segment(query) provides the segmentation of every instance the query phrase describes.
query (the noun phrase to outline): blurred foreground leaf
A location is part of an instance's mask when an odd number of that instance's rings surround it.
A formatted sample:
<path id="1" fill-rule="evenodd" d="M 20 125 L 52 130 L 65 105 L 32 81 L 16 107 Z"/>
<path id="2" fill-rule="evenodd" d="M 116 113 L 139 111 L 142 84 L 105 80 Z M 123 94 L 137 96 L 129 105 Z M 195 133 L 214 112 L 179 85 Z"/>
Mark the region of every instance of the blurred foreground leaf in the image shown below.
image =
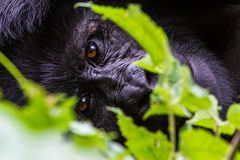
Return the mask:
<path id="1" fill-rule="evenodd" d="M 118 123 L 120 127 L 120 130 L 122 134 L 126 139 L 126 143 L 125 143 L 129 150 L 137 159 L 142 160 L 167 160 L 169 156 L 170 149 L 170 145 L 167 138 L 163 133 L 159 131 L 155 133 L 150 132 L 146 129 L 144 127 L 136 126 L 133 122 L 131 118 L 125 116 L 120 110 L 112 109 L 110 109 L 116 113 L 117 113 Z"/>
<path id="2" fill-rule="evenodd" d="M 191 130 L 186 130 L 181 132 L 180 137 L 180 150 L 184 157 L 189 158 L 192 160 L 223 160 L 227 154 L 227 152 L 229 148 L 228 143 L 221 139 L 217 137 L 215 137 L 207 131 L 199 129 L 195 129 Z"/>
<path id="3" fill-rule="evenodd" d="M 238 104 L 234 104 L 231 106 L 230 107 L 227 114 L 227 118 L 231 123 L 232 124 L 239 129 L 240 129 L 240 105 Z"/>

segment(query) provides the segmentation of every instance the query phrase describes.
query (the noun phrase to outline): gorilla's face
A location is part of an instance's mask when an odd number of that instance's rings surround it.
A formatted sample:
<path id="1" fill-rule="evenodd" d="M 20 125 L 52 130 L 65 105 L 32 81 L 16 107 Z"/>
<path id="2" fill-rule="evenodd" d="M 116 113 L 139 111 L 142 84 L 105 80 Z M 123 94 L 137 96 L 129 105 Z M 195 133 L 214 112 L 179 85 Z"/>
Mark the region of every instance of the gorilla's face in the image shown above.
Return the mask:
<path id="1" fill-rule="evenodd" d="M 83 10 L 85 11 L 78 14 L 82 14 L 75 23 L 73 29 L 67 33 L 68 39 L 59 53 L 52 54 L 51 52 L 45 57 L 49 60 L 43 60 L 49 63 L 42 63 L 40 68 L 41 68 L 43 74 L 41 75 L 42 79 L 41 83 L 51 92 L 62 92 L 79 97 L 79 101 L 75 109 L 79 119 L 85 118 L 87 119 L 91 119 L 97 127 L 101 127 L 107 130 L 114 130 L 116 126 L 115 118 L 111 112 L 107 111 L 107 106 L 121 107 L 122 110 L 136 119 L 142 116 L 148 107 L 149 95 L 154 87 L 157 77 L 151 73 L 147 72 L 132 64 L 135 61 L 144 57 L 145 53 L 137 43 L 126 33 L 114 24 L 108 21 L 103 21 L 101 17 L 87 10 Z"/>
<path id="2" fill-rule="evenodd" d="M 131 64 L 135 61 L 144 57 L 145 53 L 141 48 L 128 34 L 112 23 L 108 21 L 103 21 L 100 16 L 95 14 L 84 8 L 73 9 L 74 4 L 78 1 L 72 0 L 68 1 L 28 0 L 22 0 L 20 6 L 16 5 L 13 1 L 4 0 L 7 2 L 1 8 L 6 10 L 0 18 L 3 28 L 0 27 L 0 32 L 4 36 L 0 37 L 0 48 L 8 57 L 21 71 L 26 77 L 34 81 L 43 85 L 51 93 L 63 92 L 69 95 L 78 97 L 79 101 L 75 109 L 79 119 L 91 119 L 96 127 L 101 127 L 107 130 L 117 130 L 115 117 L 112 112 L 107 111 L 106 106 L 120 107 L 127 114 L 132 116 L 137 124 L 147 126 L 150 130 L 155 130 L 162 126 L 165 129 L 167 119 L 152 117 L 146 121 L 141 121 L 141 117 L 148 107 L 149 95 L 157 81 L 157 76 L 147 72 Z M 173 55 L 183 64 L 188 65 L 191 69 L 194 80 L 200 85 L 210 90 L 218 99 L 220 104 L 223 108 L 222 114 L 225 115 L 227 107 L 233 102 L 233 98 L 237 96 L 232 88 L 232 79 L 229 77 L 228 72 L 222 65 L 222 55 L 225 57 L 224 49 L 223 54 L 212 53 L 211 51 L 220 51 L 219 46 L 220 42 L 225 41 L 228 36 L 229 32 L 219 37 L 219 32 L 223 33 L 221 27 L 214 32 L 210 34 L 214 25 L 225 24 L 225 20 L 215 16 L 218 20 L 210 23 L 209 18 L 205 20 L 199 13 L 203 13 L 193 4 L 187 3 L 176 4 L 175 0 L 170 2 L 164 0 L 151 3 L 148 1 L 136 1 L 142 4 L 144 10 L 151 15 L 153 19 L 167 31 Z M 16 82 L 8 72 L 0 67 L 0 85 L 6 98 L 20 105 L 24 104 L 24 98 Z M 123 1 L 105 0 L 99 2 L 114 5 L 125 6 L 126 3 L 135 2 L 135 0 Z M 218 15 L 225 15 L 225 12 L 212 12 L 211 8 L 211 13 Z M 39 7 L 28 8 L 29 4 Z M 209 44 L 202 41 L 205 37 Z M 194 15 L 190 14 L 195 8 Z M 227 44 L 224 48 L 228 49 Z"/>

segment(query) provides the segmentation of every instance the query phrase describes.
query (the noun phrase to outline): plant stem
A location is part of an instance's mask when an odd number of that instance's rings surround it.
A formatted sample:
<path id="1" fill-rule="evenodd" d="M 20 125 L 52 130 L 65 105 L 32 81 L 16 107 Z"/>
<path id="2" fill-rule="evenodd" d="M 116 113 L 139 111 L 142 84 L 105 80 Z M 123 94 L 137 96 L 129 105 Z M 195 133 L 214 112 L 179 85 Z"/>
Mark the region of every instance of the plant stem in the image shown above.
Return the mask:
<path id="1" fill-rule="evenodd" d="M 231 141 L 231 148 L 226 158 L 226 160 L 233 160 L 239 148 L 240 144 L 240 130 L 238 130 L 234 136 Z"/>
<path id="2" fill-rule="evenodd" d="M 221 135 L 218 124 L 215 131 L 215 136 L 219 138 Z"/>
<path id="3" fill-rule="evenodd" d="M 169 131 L 171 146 L 171 152 L 170 157 L 171 155 L 170 159 L 172 160 L 175 160 L 176 142 L 176 133 L 175 122 L 175 118 L 173 113 L 171 111 L 168 116 L 169 126 Z"/>
<path id="4" fill-rule="evenodd" d="M 22 88 L 26 80 L 22 73 L 18 70 L 8 58 L 1 52 L 0 53 L 0 64 L 2 64 L 11 74 L 18 82 L 21 86 Z"/>

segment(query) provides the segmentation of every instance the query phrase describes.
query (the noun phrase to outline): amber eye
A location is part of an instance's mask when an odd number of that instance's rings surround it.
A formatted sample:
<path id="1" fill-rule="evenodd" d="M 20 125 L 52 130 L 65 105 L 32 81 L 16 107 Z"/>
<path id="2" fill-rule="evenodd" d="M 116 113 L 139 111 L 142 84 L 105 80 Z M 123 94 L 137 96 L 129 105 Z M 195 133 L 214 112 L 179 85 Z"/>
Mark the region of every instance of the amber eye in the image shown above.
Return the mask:
<path id="1" fill-rule="evenodd" d="M 98 55 L 98 48 L 95 42 L 90 42 L 87 47 L 86 50 L 86 54 L 87 58 L 92 60 L 96 58 Z"/>
<path id="2" fill-rule="evenodd" d="M 83 112 L 89 109 L 90 107 L 90 96 L 88 95 L 84 95 L 86 96 L 81 97 L 79 104 L 78 109 L 80 112 Z"/>

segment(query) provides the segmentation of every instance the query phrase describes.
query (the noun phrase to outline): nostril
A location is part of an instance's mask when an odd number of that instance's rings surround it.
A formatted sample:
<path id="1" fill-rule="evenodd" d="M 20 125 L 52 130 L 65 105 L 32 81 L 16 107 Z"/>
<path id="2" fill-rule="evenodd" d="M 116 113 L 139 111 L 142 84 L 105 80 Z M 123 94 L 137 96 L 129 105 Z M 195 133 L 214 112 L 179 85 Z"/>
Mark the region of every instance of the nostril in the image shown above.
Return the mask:
<path id="1" fill-rule="evenodd" d="M 129 65 L 131 66 L 128 66 L 125 72 L 125 75 L 129 81 L 139 81 L 137 80 L 141 81 L 142 79 L 143 77 L 144 79 L 144 71 L 138 67 L 133 65 Z"/>
<path id="2" fill-rule="evenodd" d="M 143 71 L 139 68 L 135 66 L 134 66 L 129 69 L 132 71 L 130 71 L 133 77 L 134 76 L 139 76 L 144 75 L 142 73 Z"/>
<path id="3" fill-rule="evenodd" d="M 128 82 L 132 85 L 141 87 L 150 89 L 150 90 L 154 89 L 155 86 L 157 82 L 158 78 L 158 76 L 157 75 L 150 72 L 144 70 L 138 67 L 133 65 L 129 65 L 126 70 L 125 73 L 125 77 L 127 81 Z"/>
<path id="4" fill-rule="evenodd" d="M 158 80 L 158 76 L 155 74 L 148 71 L 145 71 L 145 75 L 147 82 L 147 83 L 149 87 L 149 88 L 154 89 L 155 86 Z"/>

